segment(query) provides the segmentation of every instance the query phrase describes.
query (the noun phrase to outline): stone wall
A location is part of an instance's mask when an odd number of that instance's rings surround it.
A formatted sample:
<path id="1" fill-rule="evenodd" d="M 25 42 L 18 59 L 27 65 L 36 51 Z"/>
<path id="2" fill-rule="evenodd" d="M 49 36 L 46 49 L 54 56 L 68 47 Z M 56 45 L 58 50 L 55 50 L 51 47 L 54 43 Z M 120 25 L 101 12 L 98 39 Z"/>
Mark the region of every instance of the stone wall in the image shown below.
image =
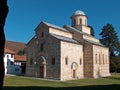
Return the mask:
<path id="1" fill-rule="evenodd" d="M 72 38 L 72 34 L 68 32 L 60 30 L 53 28 L 49 28 L 49 33 L 51 33 L 59 35 L 70 38 Z"/>
<path id="2" fill-rule="evenodd" d="M 47 39 L 46 46 L 47 57 L 46 72 L 46 78 L 51 79 L 55 79 L 59 80 L 60 78 L 60 41 L 55 38 L 51 36 L 50 35 Z M 53 63 L 52 59 L 55 58 L 55 62 Z"/>
<path id="3" fill-rule="evenodd" d="M 94 74 L 94 78 L 102 77 L 109 76 L 110 75 L 109 68 L 109 49 L 105 47 L 94 45 L 93 46 L 93 58 L 94 56 L 93 60 L 93 64 L 94 68 L 93 67 Z"/>
<path id="4" fill-rule="evenodd" d="M 88 77 L 92 78 L 93 76 L 93 49 L 92 44 L 86 41 L 85 40 L 84 47 L 84 76 L 88 78 Z"/>
<path id="5" fill-rule="evenodd" d="M 76 44 L 67 42 L 61 41 L 61 80 L 66 80 L 77 79 L 85 77 L 83 75 L 83 46 L 79 44 Z M 75 72 L 75 73 L 76 74 L 74 78 L 73 75 L 73 71 L 72 64 L 75 63 L 77 64 L 77 68 Z M 66 62 L 66 57 L 67 59 L 67 65 Z"/>

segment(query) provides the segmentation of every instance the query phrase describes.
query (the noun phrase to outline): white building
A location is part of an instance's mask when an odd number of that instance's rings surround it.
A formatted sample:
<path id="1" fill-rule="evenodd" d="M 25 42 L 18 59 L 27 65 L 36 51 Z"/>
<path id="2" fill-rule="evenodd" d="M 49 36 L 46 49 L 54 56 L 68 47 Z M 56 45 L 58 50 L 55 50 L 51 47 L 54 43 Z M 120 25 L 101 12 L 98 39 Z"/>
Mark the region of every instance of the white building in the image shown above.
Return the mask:
<path id="1" fill-rule="evenodd" d="M 17 55 L 14 54 L 16 53 L 12 51 L 6 48 L 5 47 L 4 58 L 4 64 L 5 70 L 5 74 L 17 74 L 18 75 L 22 73 L 22 63 L 23 62 L 19 61 L 20 57 L 22 56 L 19 56 L 19 59 Z M 21 58 L 22 60 L 23 58 L 24 57 Z M 17 59 L 19 60 L 15 60 Z M 24 59 L 25 59 L 26 58 L 24 58 Z"/>

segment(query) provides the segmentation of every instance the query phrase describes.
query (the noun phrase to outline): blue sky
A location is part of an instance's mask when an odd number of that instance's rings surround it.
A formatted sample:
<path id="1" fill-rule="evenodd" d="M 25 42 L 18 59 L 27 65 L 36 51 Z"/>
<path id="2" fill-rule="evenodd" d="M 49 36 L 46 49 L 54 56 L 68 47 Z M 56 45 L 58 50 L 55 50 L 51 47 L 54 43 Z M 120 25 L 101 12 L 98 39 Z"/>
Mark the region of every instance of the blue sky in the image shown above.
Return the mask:
<path id="1" fill-rule="evenodd" d="M 9 11 L 8 16 L 6 22 L 5 29 L 6 39 L 9 40 L 14 41 L 23 42 L 27 43 L 34 35 L 34 29 L 38 26 L 41 21 L 43 21 L 60 26 L 69 25 L 71 25 L 71 18 L 70 18 L 75 11 L 78 10 L 82 10 L 88 17 L 88 24 L 92 26 L 93 27 L 95 32 L 95 36 L 98 38 L 100 38 L 99 34 L 101 31 L 102 27 L 108 23 L 112 24 L 118 34 L 117 34 L 120 38 L 120 0 L 8 0 Z"/>

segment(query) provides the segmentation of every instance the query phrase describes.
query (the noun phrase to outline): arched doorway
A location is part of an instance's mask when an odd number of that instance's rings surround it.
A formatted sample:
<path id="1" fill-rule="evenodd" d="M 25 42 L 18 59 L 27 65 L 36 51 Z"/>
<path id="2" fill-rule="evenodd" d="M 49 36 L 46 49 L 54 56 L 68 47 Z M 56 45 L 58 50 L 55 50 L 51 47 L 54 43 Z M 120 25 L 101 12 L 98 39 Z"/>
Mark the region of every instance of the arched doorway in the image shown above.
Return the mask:
<path id="1" fill-rule="evenodd" d="M 44 56 L 41 56 L 39 60 L 40 60 L 39 69 L 39 73 L 40 73 L 39 77 L 42 78 L 46 78 L 46 60 Z"/>
<path id="2" fill-rule="evenodd" d="M 73 62 L 71 66 L 72 72 L 72 77 L 75 78 L 77 77 L 76 71 L 77 73 L 78 64 L 75 62 Z"/>

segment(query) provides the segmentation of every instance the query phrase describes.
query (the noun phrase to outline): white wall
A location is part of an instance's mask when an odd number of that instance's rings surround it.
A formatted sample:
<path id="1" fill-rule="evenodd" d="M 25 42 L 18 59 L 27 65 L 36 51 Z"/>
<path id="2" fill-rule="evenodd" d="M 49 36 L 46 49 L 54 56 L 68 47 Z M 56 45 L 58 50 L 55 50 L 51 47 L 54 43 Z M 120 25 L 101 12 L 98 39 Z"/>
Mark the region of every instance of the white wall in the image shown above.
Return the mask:
<path id="1" fill-rule="evenodd" d="M 5 74 L 21 74 L 21 62 L 18 64 L 17 65 L 14 61 L 14 55 L 10 54 L 5 54 L 4 57 L 4 64 L 5 70 Z"/>

